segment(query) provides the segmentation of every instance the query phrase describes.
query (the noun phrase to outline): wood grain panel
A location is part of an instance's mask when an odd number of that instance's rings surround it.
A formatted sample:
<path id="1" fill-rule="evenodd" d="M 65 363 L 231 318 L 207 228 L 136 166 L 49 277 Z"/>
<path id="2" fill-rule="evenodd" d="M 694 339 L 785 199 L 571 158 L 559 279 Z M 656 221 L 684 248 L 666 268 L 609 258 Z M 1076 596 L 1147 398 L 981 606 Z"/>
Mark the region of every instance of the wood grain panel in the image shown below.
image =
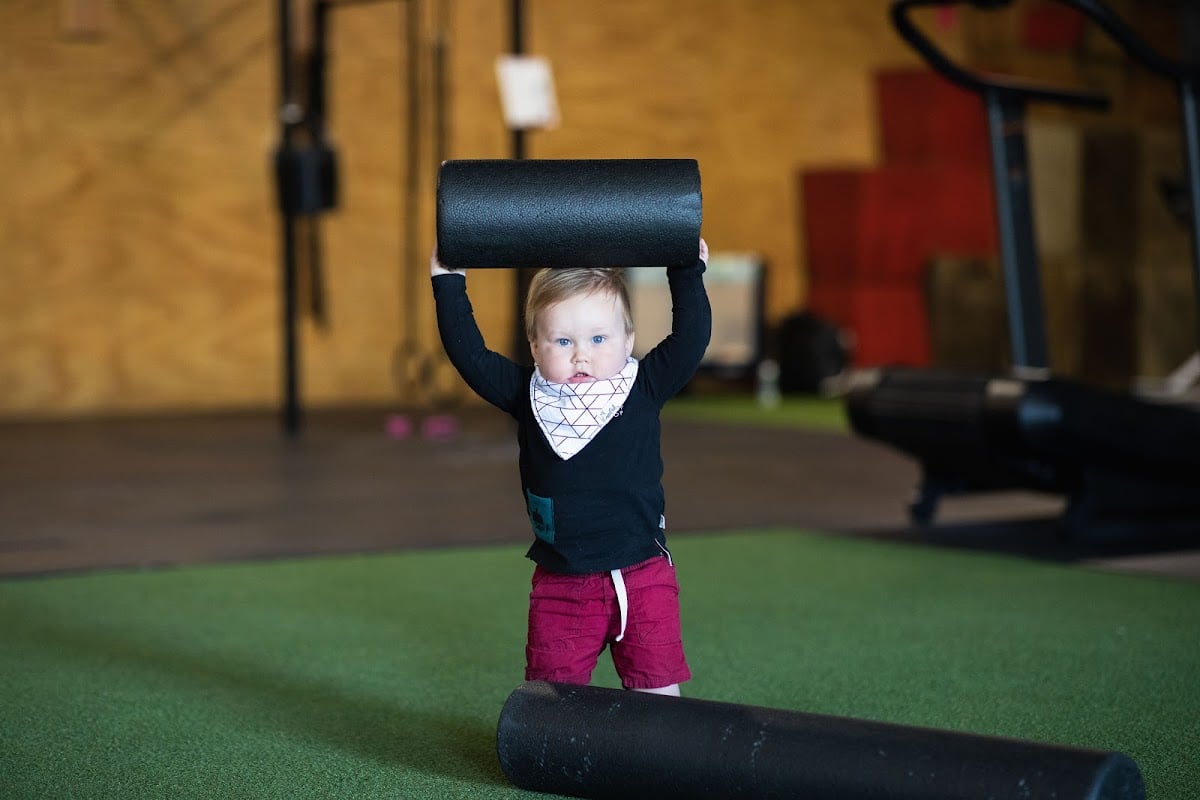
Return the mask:
<path id="1" fill-rule="evenodd" d="M 90 415 L 274 406 L 280 385 L 280 234 L 268 161 L 278 135 L 274 4 L 248 0 L 128 0 L 109 4 L 100 36 L 83 41 L 62 36 L 56 3 L 0 3 L 0 177 L 8 189 L 0 200 L 0 417 Z M 890 29 L 878 0 L 700 0 L 684 5 L 668 0 L 614 0 L 604 3 L 528 0 L 528 50 L 552 58 L 564 115 L 559 130 L 529 134 L 529 155 L 537 157 L 693 157 L 701 161 L 705 188 L 705 234 L 715 249 L 760 251 L 770 267 L 769 315 L 779 317 L 804 301 L 793 175 L 805 165 L 872 162 L 876 150 L 870 74 L 878 66 L 914 63 Z M 397 381 L 393 364 L 411 321 L 415 352 L 439 363 L 426 266 L 432 235 L 436 154 L 424 139 L 417 202 L 405 204 L 403 3 L 346 7 L 334 13 L 330 73 L 330 130 L 341 158 L 343 203 L 323 221 L 329 327 L 322 330 L 306 319 L 301 330 L 303 396 L 313 406 L 382 403 L 408 408 L 425 402 L 424 394 Z M 511 155 L 495 87 L 494 58 L 508 48 L 508 4 L 500 0 L 446 0 L 449 158 L 493 158 Z M 470 278 L 477 313 L 489 343 L 507 350 L 513 319 L 513 274 L 478 270 Z M 436 33 L 437 7 L 425 0 L 420 25 L 426 49 Z M 430 125 L 431 96 L 421 100 L 422 125 Z M 418 218 L 414 242 L 406 237 L 408 214 Z M 431 78 L 428 58 L 420 65 L 423 83 Z"/>

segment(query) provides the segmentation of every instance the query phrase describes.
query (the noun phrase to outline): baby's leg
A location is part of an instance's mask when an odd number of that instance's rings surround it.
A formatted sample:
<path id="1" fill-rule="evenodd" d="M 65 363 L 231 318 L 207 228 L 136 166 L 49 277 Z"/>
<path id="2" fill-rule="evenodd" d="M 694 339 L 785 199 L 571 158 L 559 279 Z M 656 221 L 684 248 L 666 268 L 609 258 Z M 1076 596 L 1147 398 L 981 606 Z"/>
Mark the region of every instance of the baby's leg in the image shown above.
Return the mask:
<path id="1" fill-rule="evenodd" d="M 609 642 L 615 667 L 624 688 L 664 695 L 680 696 L 679 684 L 691 677 L 684 653 L 681 639 L 678 594 L 679 590 L 674 567 L 663 555 L 622 570 L 628 601 L 628 617 L 624 636 L 618 641 Z"/>
<path id="2" fill-rule="evenodd" d="M 607 575 L 563 575 L 550 572 L 540 567 L 535 568 L 531 587 L 526 654 L 526 679 L 584 685 L 588 684 L 611 627 L 612 609 L 615 605 L 612 587 Z"/>

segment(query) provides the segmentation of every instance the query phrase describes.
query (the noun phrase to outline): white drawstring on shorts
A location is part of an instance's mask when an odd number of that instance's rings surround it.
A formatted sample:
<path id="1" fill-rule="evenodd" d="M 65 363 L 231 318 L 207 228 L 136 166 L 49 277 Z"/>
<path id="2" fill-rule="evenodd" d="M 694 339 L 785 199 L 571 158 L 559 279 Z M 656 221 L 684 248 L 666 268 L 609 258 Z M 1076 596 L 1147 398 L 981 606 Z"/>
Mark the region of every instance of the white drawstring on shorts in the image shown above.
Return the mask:
<path id="1" fill-rule="evenodd" d="M 620 614 L 620 631 L 614 641 L 622 641 L 626 629 L 628 614 L 628 600 L 626 586 L 620 569 L 615 569 L 610 571 L 614 586 L 618 602 Z"/>

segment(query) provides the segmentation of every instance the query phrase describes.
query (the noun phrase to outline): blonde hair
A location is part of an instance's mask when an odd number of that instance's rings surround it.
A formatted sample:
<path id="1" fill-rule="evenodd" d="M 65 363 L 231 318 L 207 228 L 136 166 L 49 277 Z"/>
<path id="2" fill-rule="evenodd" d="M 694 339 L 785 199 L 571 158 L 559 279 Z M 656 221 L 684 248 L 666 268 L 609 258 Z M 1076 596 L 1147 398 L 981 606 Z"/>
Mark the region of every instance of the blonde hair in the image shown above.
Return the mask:
<path id="1" fill-rule="evenodd" d="M 525 333 L 529 340 L 536 339 L 538 318 L 547 308 L 570 297 L 595 293 L 602 293 L 616 298 L 623 312 L 626 336 L 634 333 L 629 293 L 622 270 L 618 268 L 546 268 L 537 272 L 531 280 L 524 306 Z"/>

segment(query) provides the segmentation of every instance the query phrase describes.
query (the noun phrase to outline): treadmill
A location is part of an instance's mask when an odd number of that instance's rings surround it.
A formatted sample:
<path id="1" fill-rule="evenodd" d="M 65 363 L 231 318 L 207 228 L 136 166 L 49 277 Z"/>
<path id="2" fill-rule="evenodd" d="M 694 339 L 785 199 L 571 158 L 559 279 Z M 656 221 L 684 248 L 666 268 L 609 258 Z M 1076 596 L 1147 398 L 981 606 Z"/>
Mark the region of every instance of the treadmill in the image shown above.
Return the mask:
<path id="1" fill-rule="evenodd" d="M 1056 88 L 1005 77 L 972 73 L 950 60 L 911 22 L 911 10 L 924 6 L 968 5 L 987 9 L 1011 5 L 1011 0 L 894 0 L 891 21 L 899 33 L 939 74 L 982 97 L 986 112 L 1013 365 L 1010 375 L 993 375 L 899 367 L 860 369 L 847 376 L 845 402 L 852 429 L 859 435 L 889 445 L 919 461 L 922 476 L 907 510 L 914 524 L 931 524 L 941 498 L 954 494 L 1021 489 L 1064 496 L 1066 502 L 1059 527 L 1066 537 L 1091 540 L 1200 534 L 1200 410 L 1144 399 L 1052 375 L 1049 369 L 1026 153 L 1025 108 L 1033 101 L 1093 109 L 1107 108 L 1107 98 L 1089 91 Z M 1120 46 L 1127 55 L 1179 86 L 1195 293 L 1200 309 L 1200 65 L 1174 62 L 1155 51 L 1100 0 L 1057 0 L 1083 13 Z"/>

